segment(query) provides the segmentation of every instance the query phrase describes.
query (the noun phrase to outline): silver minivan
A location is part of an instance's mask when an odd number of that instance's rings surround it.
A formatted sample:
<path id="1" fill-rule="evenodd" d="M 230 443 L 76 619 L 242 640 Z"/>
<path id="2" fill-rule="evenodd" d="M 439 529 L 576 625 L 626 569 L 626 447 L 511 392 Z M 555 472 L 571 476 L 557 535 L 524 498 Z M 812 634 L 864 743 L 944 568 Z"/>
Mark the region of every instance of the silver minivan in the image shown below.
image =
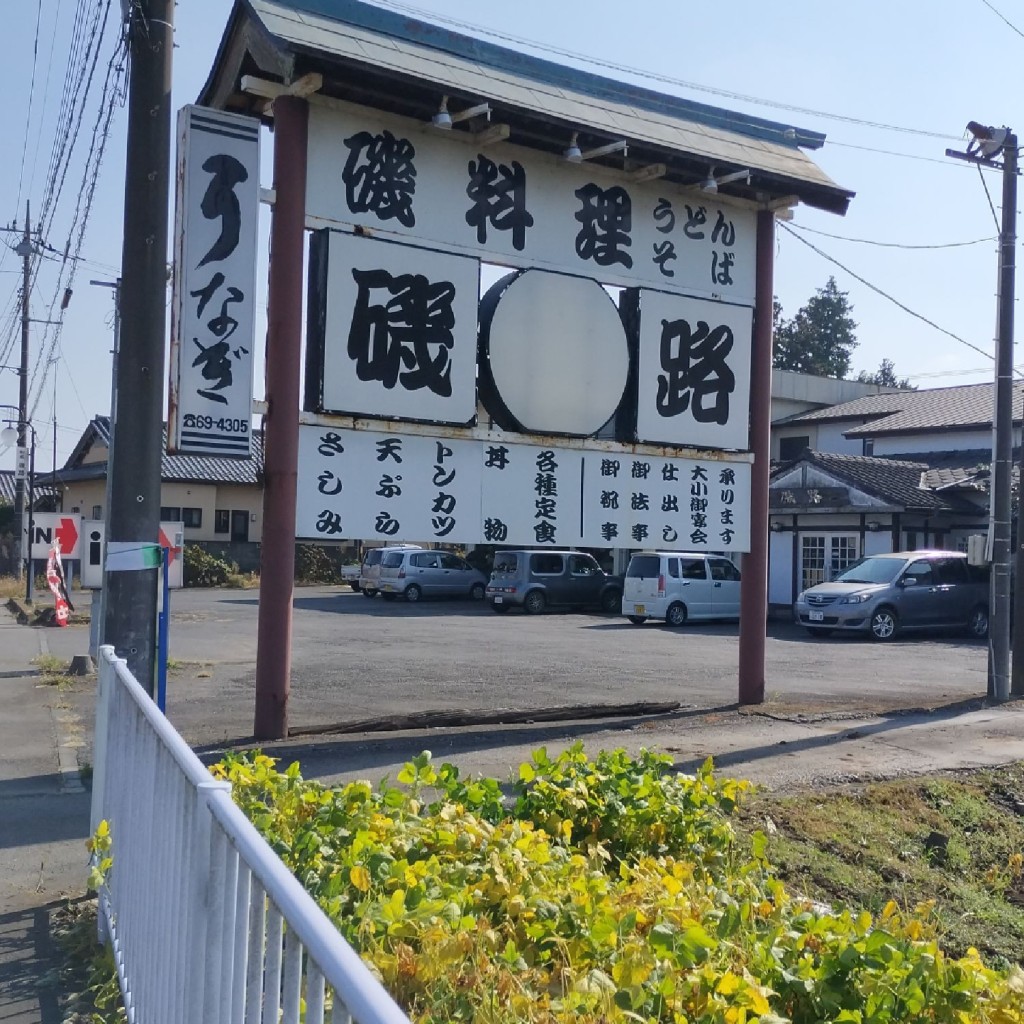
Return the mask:
<path id="1" fill-rule="evenodd" d="M 725 557 L 696 552 L 650 551 L 632 555 L 625 577 L 621 612 L 635 625 L 641 625 L 649 618 L 664 619 L 669 626 L 680 626 L 691 620 L 725 619 L 738 621 L 740 608 L 740 572 L 732 561 Z"/>
<path id="2" fill-rule="evenodd" d="M 384 600 L 393 600 L 401 595 L 407 602 L 415 602 L 424 597 L 451 596 L 469 597 L 478 601 L 483 599 L 487 580 L 484 574 L 453 553 L 445 551 L 416 549 L 385 549 L 380 568 L 379 587 Z"/>
<path id="3" fill-rule="evenodd" d="M 825 636 L 837 630 L 866 633 L 876 640 L 889 641 L 902 630 L 959 629 L 978 639 L 987 636 L 989 624 L 987 574 L 985 569 L 969 565 L 965 553 L 944 550 L 919 550 L 867 556 L 850 566 L 831 581 L 813 586 L 800 593 L 794 605 L 794 619 L 815 636 Z"/>

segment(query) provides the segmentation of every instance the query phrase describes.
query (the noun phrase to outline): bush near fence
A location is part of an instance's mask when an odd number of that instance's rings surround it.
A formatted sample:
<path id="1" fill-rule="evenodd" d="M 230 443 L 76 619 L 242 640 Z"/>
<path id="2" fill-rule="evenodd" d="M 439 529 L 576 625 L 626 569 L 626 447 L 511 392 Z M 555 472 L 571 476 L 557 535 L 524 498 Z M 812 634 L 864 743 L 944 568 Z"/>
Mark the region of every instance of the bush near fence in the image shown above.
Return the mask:
<path id="1" fill-rule="evenodd" d="M 185 543 L 184 552 L 184 586 L 189 587 L 210 587 L 257 584 L 260 565 L 260 548 L 259 544 L 197 541 Z M 295 546 L 295 582 L 302 584 L 343 584 L 341 566 L 358 561 L 355 546 L 325 546 L 298 542 Z"/>
<path id="2" fill-rule="evenodd" d="M 670 772 L 671 757 L 645 752 L 634 758 L 619 750 L 588 758 L 579 744 L 553 759 L 542 749 L 520 768 L 511 805 L 497 779 L 462 779 L 454 765 L 435 766 L 425 752 L 376 789 L 366 781 L 331 787 L 303 780 L 296 764 L 279 773 L 272 758 L 257 754 L 228 756 L 210 771 L 232 783 L 232 796 L 416 1024 L 475 1020 L 498 1024 L 632 1024 L 822 1024 L 826 1021 L 856 1024 L 1023 1024 L 1024 971 L 994 971 L 973 948 L 962 958 L 947 957 L 937 943 L 928 905 L 904 912 L 891 900 L 879 914 L 821 907 L 788 892 L 768 860 L 766 835 L 756 832 L 749 849 L 736 842 L 729 816 L 751 785 L 713 776 L 710 759 L 694 777 Z"/>

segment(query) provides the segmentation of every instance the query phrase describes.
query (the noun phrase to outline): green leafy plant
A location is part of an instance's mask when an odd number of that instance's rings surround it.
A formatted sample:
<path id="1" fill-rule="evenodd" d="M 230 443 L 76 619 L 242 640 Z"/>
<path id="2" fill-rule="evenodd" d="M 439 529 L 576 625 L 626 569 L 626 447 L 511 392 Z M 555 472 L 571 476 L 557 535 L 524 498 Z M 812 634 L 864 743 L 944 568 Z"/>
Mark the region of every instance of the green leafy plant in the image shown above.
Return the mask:
<path id="1" fill-rule="evenodd" d="M 303 780 L 296 764 L 279 773 L 273 759 L 258 753 L 229 756 L 211 770 L 232 783 L 236 801 L 415 1021 L 556 1022 L 654 1021 L 669 1024 L 815 1024 L 846 1022 L 865 1024 L 1024 1024 L 1024 972 L 990 969 L 973 949 L 960 959 L 946 956 L 938 944 L 930 905 L 903 912 L 891 900 L 877 913 L 826 910 L 788 892 L 768 860 L 766 835 L 756 831 L 746 845 L 735 840 L 730 816 L 750 786 L 714 777 L 709 762 L 694 776 L 672 773 L 661 755 L 615 751 L 589 759 L 579 745 L 554 758 L 541 749 L 520 770 L 512 800 L 504 801 L 498 780 L 464 779 L 452 765 L 436 766 L 426 751 L 376 788 L 364 780 L 333 788 Z"/>
<path id="2" fill-rule="evenodd" d="M 230 576 L 239 572 L 238 565 L 215 556 L 197 544 L 186 544 L 184 548 L 184 583 L 186 587 L 213 587 L 226 585 Z"/>

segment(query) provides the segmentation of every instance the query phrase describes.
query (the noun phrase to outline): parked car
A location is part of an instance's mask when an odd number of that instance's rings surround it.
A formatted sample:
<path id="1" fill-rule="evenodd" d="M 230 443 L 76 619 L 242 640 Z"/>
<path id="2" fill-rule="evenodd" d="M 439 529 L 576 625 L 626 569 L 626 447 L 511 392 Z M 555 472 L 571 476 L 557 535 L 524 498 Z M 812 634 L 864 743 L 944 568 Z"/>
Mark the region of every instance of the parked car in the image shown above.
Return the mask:
<path id="1" fill-rule="evenodd" d="M 487 581 L 484 574 L 471 566 L 463 559 L 449 552 L 433 550 L 385 548 L 380 567 L 379 586 L 383 598 L 390 600 L 402 596 L 409 602 L 419 601 L 421 597 L 454 596 L 470 597 L 475 600 L 483 600 Z"/>
<path id="2" fill-rule="evenodd" d="M 939 628 L 964 630 L 977 639 L 987 636 L 989 624 L 988 587 L 986 570 L 969 565 L 965 553 L 935 550 L 902 552 L 868 556 L 853 564 L 830 582 L 821 583 L 800 593 L 794 605 L 794 617 L 811 635 L 824 636 L 836 630 L 865 632 L 878 641 L 889 641 L 901 631 Z"/>
<path id="3" fill-rule="evenodd" d="M 343 584 L 348 584 L 353 591 L 360 592 L 360 577 L 362 569 L 361 564 L 348 564 L 341 566 L 340 573 Z"/>
<path id="4" fill-rule="evenodd" d="M 528 614 L 539 614 L 549 607 L 597 608 L 606 612 L 617 611 L 620 605 L 622 590 L 622 578 L 606 574 L 591 554 L 570 550 L 515 550 L 496 552 L 493 571 L 486 589 L 487 598 L 494 612 L 506 612 L 510 607 L 519 606 Z"/>
<path id="5" fill-rule="evenodd" d="M 635 625 L 642 625 L 649 617 L 664 619 L 669 626 L 680 626 L 691 620 L 729 619 L 738 621 L 740 606 L 740 571 L 729 558 L 701 553 L 652 551 L 633 554 L 628 566 L 624 583 L 622 613 Z"/>
<path id="6" fill-rule="evenodd" d="M 382 559 L 386 552 L 410 550 L 423 550 L 421 546 L 412 544 L 373 548 L 366 552 L 361 566 L 358 588 L 365 597 L 372 598 L 378 593 Z"/>

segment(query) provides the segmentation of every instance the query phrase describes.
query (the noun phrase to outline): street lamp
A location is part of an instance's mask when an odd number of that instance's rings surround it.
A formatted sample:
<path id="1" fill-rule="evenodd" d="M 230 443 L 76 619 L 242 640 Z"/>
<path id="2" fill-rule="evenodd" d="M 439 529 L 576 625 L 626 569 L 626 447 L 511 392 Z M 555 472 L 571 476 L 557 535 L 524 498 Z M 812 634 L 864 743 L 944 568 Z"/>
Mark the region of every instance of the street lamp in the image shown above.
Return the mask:
<path id="1" fill-rule="evenodd" d="M 12 446 L 16 444 L 22 431 L 27 430 L 30 434 L 31 438 L 27 471 L 28 480 L 27 525 L 28 529 L 23 548 L 26 570 L 26 586 L 25 599 L 28 604 L 33 602 L 33 577 L 31 552 L 33 527 L 33 516 L 36 434 L 35 430 L 31 423 L 15 418 L 4 418 L 6 425 L 0 432 L 0 442 L 7 446 Z M 20 476 L 24 474 L 23 456 L 24 446 L 18 446 L 19 460 L 16 473 Z M 6 408 L 18 411 L 12 406 L 0 406 Z M 20 530 L 22 524 L 16 524 Z"/>

